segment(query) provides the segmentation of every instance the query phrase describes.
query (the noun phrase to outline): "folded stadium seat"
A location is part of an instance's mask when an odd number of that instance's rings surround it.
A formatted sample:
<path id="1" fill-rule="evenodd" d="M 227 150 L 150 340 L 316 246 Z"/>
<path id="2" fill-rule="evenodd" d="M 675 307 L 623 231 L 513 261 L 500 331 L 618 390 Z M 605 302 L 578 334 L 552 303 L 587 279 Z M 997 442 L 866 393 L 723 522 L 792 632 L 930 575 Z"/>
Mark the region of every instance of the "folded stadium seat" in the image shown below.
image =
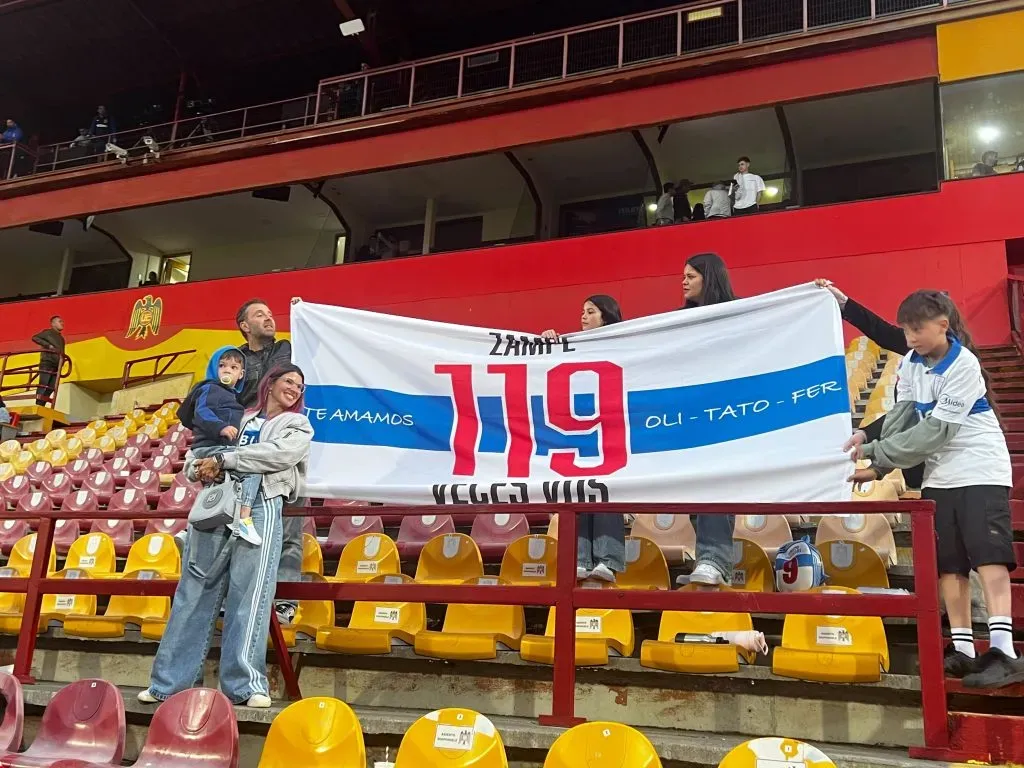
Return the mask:
<path id="1" fill-rule="evenodd" d="M 105 460 L 112 459 L 117 450 L 117 445 L 114 438 L 109 435 L 103 435 L 98 438 L 95 446 L 95 450 L 99 450 L 103 456 Z"/>
<path id="2" fill-rule="evenodd" d="M 643 537 L 630 536 L 625 538 L 625 573 L 617 574 L 615 586 L 621 589 L 642 590 L 668 590 L 670 586 L 670 577 L 667 563 L 663 554 L 656 543 Z"/>
<path id="3" fill-rule="evenodd" d="M 88 463 L 91 470 L 95 472 L 102 470 L 105 459 L 103 451 L 97 447 L 91 447 L 86 449 L 82 456 Z"/>
<path id="4" fill-rule="evenodd" d="M 87 460 L 79 458 L 75 460 L 63 468 L 63 474 L 67 475 L 72 484 L 76 488 L 80 488 L 92 473 L 92 468 Z"/>
<path id="5" fill-rule="evenodd" d="M 15 456 L 22 451 L 21 442 L 15 439 L 11 439 L 0 443 L 0 462 L 10 462 L 13 458 Z"/>
<path id="6" fill-rule="evenodd" d="M 107 511 L 130 512 L 135 518 L 144 518 L 150 516 L 149 508 L 147 502 L 145 494 L 134 488 L 129 487 L 119 491 L 112 496 L 107 505 Z"/>
<path id="7" fill-rule="evenodd" d="M 152 471 L 158 475 L 171 474 L 174 472 L 174 466 L 172 461 L 166 456 L 158 454 L 151 457 L 144 465 L 144 469 Z"/>
<path id="8" fill-rule="evenodd" d="M 167 423 L 160 419 L 153 419 L 143 427 L 142 427 L 140 431 L 155 440 L 164 437 L 168 429 Z"/>
<path id="9" fill-rule="evenodd" d="M 449 604 L 446 609 L 442 631 L 423 630 L 415 635 L 414 642 L 415 651 L 418 655 L 442 659 L 465 660 L 495 659 L 499 650 L 519 650 L 525 627 L 524 608 L 518 605 L 487 605 Z M 507 583 L 495 577 L 479 577 L 470 579 L 464 583 L 489 586 Z"/>
<path id="10" fill-rule="evenodd" d="M 338 699 L 327 697 L 309 697 L 291 704 L 275 717 L 267 734 L 258 768 L 293 768 L 298 765 L 307 768 L 365 768 L 367 761 L 362 731 L 357 717 L 348 705 Z"/>
<path id="11" fill-rule="evenodd" d="M 17 514 L 29 518 L 38 518 L 44 514 L 53 511 L 53 505 L 49 495 L 41 491 L 34 491 L 19 497 L 16 507 Z"/>
<path id="12" fill-rule="evenodd" d="M 78 437 L 70 437 L 62 449 L 67 453 L 70 461 L 73 461 L 79 458 L 86 448 L 83 443 Z"/>
<path id="13" fill-rule="evenodd" d="M 870 481 L 854 484 L 852 489 L 851 500 L 856 501 L 898 501 L 907 489 L 901 470 L 897 469 L 879 481 Z M 891 526 L 897 524 L 901 521 L 901 514 L 895 513 L 882 515 Z M 865 466 L 869 463 L 865 461 Z"/>
<path id="14" fill-rule="evenodd" d="M 307 516 L 303 516 L 303 532 L 311 536 L 315 539 L 317 539 L 317 528 L 313 517 Z"/>
<path id="15" fill-rule="evenodd" d="M 649 514 L 636 515 L 630 535 L 646 538 L 656 543 L 661 549 L 668 563 L 678 565 L 688 559 L 693 560 L 695 549 L 695 531 L 687 515 Z"/>
<path id="16" fill-rule="evenodd" d="M 20 474 L 9 478 L 0 483 L 0 492 L 8 505 L 15 506 L 24 497 L 28 495 L 32 492 L 31 484 L 25 476 Z"/>
<path id="17" fill-rule="evenodd" d="M 86 449 L 94 447 L 99 436 L 93 428 L 89 427 L 85 427 L 76 432 L 73 437 L 81 442 Z"/>
<path id="18" fill-rule="evenodd" d="M 562 733 L 551 746 L 544 761 L 543 768 L 578 768 L 583 765 L 589 768 L 663 768 L 656 750 L 646 736 L 636 729 L 619 723 L 598 721 L 580 724 Z"/>
<path id="19" fill-rule="evenodd" d="M 156 508 L 156 514 L 159 515 L 163 513 L 186 511 L 190 510 L 196 498 L 196 491 L 189 485 L 174 485 L 164 492 L 159 497 Z"/>
<path id="20" fill-rule="evenodd" d="M 634 648 L 634 631 L 631 613 L 625 609 L 578 609 L 576 613 L 575 666 L 597 666 L 606 665 L 611 654 L 631 656 Z M 548 615 L 544 636 L 525 634 L 521 642 L 520 654 L 524 660 L 553 665 L 554 657 L 555 608 L 550 608 Z"/>
<path id="21" fill-rule="evenodd" d="M 138 446 L 132 445 L 126 445 L 121 454 L 128 462 L 131 471 L 135 472 L 142 468 L 145 458 Z"/>
<path id="22" fill-rule="evenodd" d="M 508 545 L 517 539 L 530 534 L 529 524 L 525 515 L 520 513 L 515 514 L 476 515 L 473 519 L 470 535 L 480 549 L 483 559 L 487 562 L 500 562 Z"/>
<path id="23" fill-rule="evenodd" d="M 129 436 L 126 428 L 122 425 L 117 425 L 107 430 L 106 436 L 111 438 L 114 442 L 117 450 L 126 447 Z"/>
<path id="24" fill-rule="evenodd" d="M 180 460 L 183 450 L 174 444 L 166 443 L 158 446 L 153 446 L 150 457 L 157 456 L 163 456 L 173 463 Z"/>
<path id="25" fill-rule="evenodd" d="M 94 616 L 96 612 L 97 599 L 96 595 L 84 594 L 49 594 L 43 594 L 37 628 L 37 634 L 44 634 L 51 625 L 60 625 L 70 616 Z M 0 634 L 9 635 L 17 635 L 21 630 L 24 608 L 24 595 L 16 611 L 0 611 Z M 84 570 L 71 568 L 50 575 L 51 578 L 64 579 L 78 579 L 88 577 Z M 0 758 L 0 765 L 6 764 Z"/>
<path id="26" fill-rule="evenodd" d="M 99 501 L 94 492 L 84 489 L 70 492 L 65 498 L 61 507 L 62 512 L 69 513 L 80 513 L 85 512 L 94 513 L 96 517 L 100 517 L 100 506 Z"/>
<path id="27" fill-rule="evenodd" d="M 37 460 L 32 453 L 26 450 L 23 450 L 11 459 L 10 463 L 13 467 L 18 475 L 24 474 L 32 463 Z"/>
<path id="28" fill-rule="evenodd" d="M 318 542 L 314 536 L 304 532 L 302 536 L 303 540 L 303 549 L 301 570 L 302 574 L 311 573 L 319 576 L 323 576 L 323 556 Z"/>
<path id="29" fill-rule="evenodd" d="M 152 455 L 154 448 L 154 444 L 150 436 L 138 433 L 129 438 L 126 449 L 134 447 L 139 450 L 139 455 L 144 459 L 148 458 Z"/>
<path id="30" fill-rule="evenodd" d="M 732 588 L 743 591 L 771 592 L 775 591 L 775 579 L 773 562 L 759 545 L 754 542 L 736 537 L 734 541 L 734 568 L 732 578 Z"/>
<path id="31" fill-rule="evenodd" d="M 546 535 L 535 534 L 522 537 L 509 544 L 502 559 L 499 575 L 503 581 L 511 585 L 550 586 L 555 584 L 557 571 L 557 540 Z"/>
<path id="32" fill-rule="evenodd" d="M 383 533 L 384 529 L 383 522 L 379 516 L 345 516 L 331 518 L 330 528 L 326 540 L 321 547 L 325 557 L 332 558 L 339 556 L 345 545 L 354 538 L 364 533 Z"/>
<path id="33" fill-rule="evenodd" d="M 173 476 L 170 486 L 172 488 L 179 487 L 184 487 L 190 489 L 194 494 L 198 494 L 202 487 L 202 484 L 197 481 L 189 481 L 183 472 L 179 472 Z"/>
<path id="34" fill-rule="evenodd" d="M 68 495 L 74 491 L 73 484 L 69 475 L 63 472 L 51 475 L 42 482 L 40 490 L 49 496 L 55 506 L 61 506 Z"/>
<path id="35" fill-rule="evenodd" d="M 464 534 L 454 533 L 447 533 L 433 538 L 422 548 L 417 564 L 415 579 L 418 583 L 445 584 L 461 584 L 470 579 L 483 576 L 483 565 L 481 555 L 473 539 Z"/>
<path id="36" fill-rule="evenodd" d="M 734 536 L 755 542 L 764 549 L 770 560 L 774 558 L 779 547 L 793 539 L 791 528 L 785 516 L 777 515 L 738 515 L 735 520 L 735 529 Z"/>
<path id="37" fill-rule="evenodd" d="M 416 559 L 427 542 L 439 535 L 456 532 L 454 523 L 450 515 L 424 515 L 422 516 L 404 516 L 401 521 L 396 541 L 399 553 L 402 559 Z"/>
<path id="38" fill-rule="evenodd" d="M 403 736 L 394 763 L 395 768 L 507 768 L 508 764 L 502 739 L 492 723 L 487 717 L 472 710 L 457 708 L 447 708 L 432 712 L 416 720 Z"/>
<path id="39" fill-rule="evenodd" d="M 54 523 L 53 544 L 59 555 L 63 556 L 68 554 L 71 548 L 81 535 L 81 527 L 82 521 L 77 519 L 71 520 L 60 519 Z"/>
<path id="40" fill-rule="evenodd" d="M 372 533 L 360 535 L 347 544 L 343 549 L 335 576 L 330 578 L 331 581 L 352 582 L 360 583 L 367 582 L 380 575 L 387 574 L 397 574 L 401 572 L 400 560 L 395 543 L 385 534 Z"/>
<path id="41" fill-rule="evenodd" d="M 815 544 L 820 548 L 823 542 L 838 540 L 851 540 L 863 543 L 875 550 L 887 565 L 895 565 L 897 561 L 897 551 L 892 528 L 882 514 L 850 514 L 843 516 L 828 515 L 822 517 L 818 524 L 815 535 Z"/>
<path id="42" fill-rule="evenodd" d="M 640 661 L 642 666 L 661 670 L 691 673 L 724 673 L 737 671 L 741 660 L 749 664 L 755 663 L 756 653 L 731 643 L 721 644 L 675 642 L 678 634 L 707 635 L 713 632 L 745 632 L 753 630 L 752 617 L 747 613 L 736 613 L 693 611 L 664 611 L 661 617 L 657 640 L 644 640 L 641 646 Z M 695 591 L 696 585 L 687 585 L 680 590 Z"/>
<path id="43" fill-rule="evenodd" d="M 183 428 L 170 431 L 164 440 L 164 444 L 173 445 L 183 452 L 188 448 L 191 436 L 189 432 Z"/>
<path id="44" fill-rule="evenodd" d="M 879 682 L 882 672 L 889 670 L 889 654 L 884 627 L 880 617 L 855 617 L 787 615 L 784 621 L 781 646 L 775 648 L 772 657 L 772 673 L 779 676 L 821 682 Z M 857 593 L 854 589 L 830 586 L 813 588 L 810 592 L 831 593 Z"/>
<path id="45" fill-rule="evenodd" d="M 22 768 L 44 768 L 59 760 L 73 760 L 77 762 L 119 765 L 123 756 L 126 732 L 124 702 L 116 686 L 103 680 L 86 679 L 71 683 L 53 695 L 42 714 L 37 734 L 26 752 L 0 754 L 0 764 Z"/>
<path id="46" fill-rule="evenodd" d="M 94 532 L 106 534 L 113 542 L 117 557 L 126 557 L 132 545 L 134 532 L 134 526 L 132 520 L 122 519 L 107 519 L 105 520 L 94 520 L 90 528 L 90 533 Z"/>
<path id="47" fill-rule="evenodd" d="M 131 469 L 128 460 L 122 457 L 116 457 L 111 460 L 104 463 L 104 470 L 110 473 L 114 479 L 115 485 L 119 487 L 123 487 L 131 473 Z"/>
<path id="48" fill-rule="evenodd" d="M 18 540 L 12 548 L 5 567 L 22 576 L 26 576 L 29 572 L 34 558 L 36 543 L 36 533 L 31 533 Z M 52 545 L 47 570 L 48 575 L 56 571 L 56 550 Z"/>
<path id="49" fill-rule="evenodd" d="M 30 533 L 28 521 L 24 520 L 7 519 L 0 522 L 0 551 L 4 556 L 9 555 L 11 550 L 16 542 Z"/>
<path id="50" fill-rule="evenodd" d="M 55 448 L 51 453 L 49 462 L 54 470 L 61 469 L 67 465 L 71 460 L 71 458 L 64 448 Z"/>
<path id="51" fill-rule="evenodd" d="M 5 698 L 7 703 L 3 718 L 0 722 L 0 753 L 19 750 L 22 742 L 24 719 L 24 701 L 21 683 L 12 675 L 0 672 L 0 692 Z"/>
<path id="52" fill-rule="evenodd" d="M 102 615 L 65 616 L 63 624 L 64 635 L 97 639 L 113 639 L 123 637 L 129 628 L 138 630 L 147 639 L 160 640 L 171 611 L 171 598 L 162 596 L 112 595 Z M 159 580 L 164 577 L 152 569 L 121 573 L 121 578 L 147 580 Z"/>
<path id="53" fill-rule="evenodd" d="M 132 488 L 136 489 L 146 497 L 148 503 L 156 504 L 161 496 L 161 486 L 159 474 L 153 470 L 147 469 L 143 469 L 127 477 L 126 488 Z"/>
<path id="54" fill-rule="evenodd" d="M 33 486 L 37 487 L 41 486 L 44 480 L 53 474 L 53 468 L 49 461 L 33 461 L 26 469 L 24 474 Z"/>
<path id="55" fill-rule="evenodd" d="M 52 453 L 53 447 L 44 437 L 30 442 L 23 446 L 27 450 L 32 454 L 34 460 L 39 461 L 48 461 L 51 451 Z"/>
<path id="56" fill-rule="evenodd" d="M 319 630 L 333 628 L 335 623 L 335 606 L 333 600 L 299 600 L 293 619 L 289 624 L 280 624 L 287 647 L 295 647 L 297 639 L 315 641 Z M 322 577 L 306 574 L 303 581 L 321 582 L 326 580 Z M 272 641 L 268 636 L 268 647 L 272 647 Z"/>
<path id="57" fill-rule="evenodd" d="M 96 419 L 88 424 L 86 428 L 92 430 L 95 434 L 97 438 L 106 435 L 109 428 L 107 421 L 104 419 Z"/>
<path id="58" fill-rule="evenodd" d="M 164 533 L 173 536 L 187 529 L 187 520 L 183 519 L 165 518 L 149 518 L 146 520 L 145 535 L 156 533 Z"/>
<path id="59" fill-rule="evenodd" d="M 823 569 L 827 577 L 828 585 L 858 589 L 862 587 L 885 588 L 889 587 L 886 565 L 877 552 L 864 543 L 853 540 L 833 540 L 817 543 L 822 559 Z"/>
<path id="60" fill-rule="evenodd" d="M 426 612 L 424 603 L 356 601 L 353 606 L 351 616 L 347 627 L 329 627 L 321 629 L 316 635 L 316 644 L 318 648 L 350 654 L 389 654 L 392 645 L 412 645 L 416 634 L 424 630 L 426 626 Z M 383 574 L 368 581 L 372 583 L 383 583 L 387 584 L 414 583 L 406 574 Z"/>
<path id="61" fill-rule="evenodd" d="M 116 485 L 115 480 L 112 474 L 104 469 L 89 476 L 82 485 L 82 489 L 91 491 L 99 500 L 103 504 L 108 503 L 116 491 Z"/>

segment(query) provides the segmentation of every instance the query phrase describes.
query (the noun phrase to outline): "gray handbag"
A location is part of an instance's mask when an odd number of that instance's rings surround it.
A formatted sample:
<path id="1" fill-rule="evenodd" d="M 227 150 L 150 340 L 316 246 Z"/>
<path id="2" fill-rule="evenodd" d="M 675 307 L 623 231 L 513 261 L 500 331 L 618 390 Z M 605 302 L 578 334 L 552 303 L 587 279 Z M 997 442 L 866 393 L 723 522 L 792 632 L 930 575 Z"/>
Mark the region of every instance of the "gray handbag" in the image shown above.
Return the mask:
<path id="1" fill-rule="evenodd" d="M 205 486 L 199 491 L 188 517 L 189 524 L 197 530 L 206 531 L 229 525 L 235 521 L 238 509 L 239 484 L 227 473 L 225 479 L 221 482 Z"/>

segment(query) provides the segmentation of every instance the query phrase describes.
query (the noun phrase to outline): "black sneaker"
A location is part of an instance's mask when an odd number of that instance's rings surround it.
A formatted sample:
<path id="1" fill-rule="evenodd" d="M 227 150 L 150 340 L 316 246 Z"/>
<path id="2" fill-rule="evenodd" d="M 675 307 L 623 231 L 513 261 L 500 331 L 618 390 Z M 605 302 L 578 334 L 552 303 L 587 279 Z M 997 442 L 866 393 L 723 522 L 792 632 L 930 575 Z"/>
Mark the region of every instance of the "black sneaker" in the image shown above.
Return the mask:
<path id="1" fill-rule="evenodd" d="M 964 677 L 978 670 L 978 659 L 967 656 L 966 654 L 955 649 L 955 644 L 951 643 L 945 647 L 944 656 L 944 670 L 946 676 L 959 679 Z"/>
<path id="2" fill-rule="evenodd" d="M 991 648 L 977 660 L 977 670 L 963 678 L 964 687 L 994 689 L 1017 683 L 1024 682 L 1024 660 L 1017 658 L 1010 658 L 997 648 Z"/>

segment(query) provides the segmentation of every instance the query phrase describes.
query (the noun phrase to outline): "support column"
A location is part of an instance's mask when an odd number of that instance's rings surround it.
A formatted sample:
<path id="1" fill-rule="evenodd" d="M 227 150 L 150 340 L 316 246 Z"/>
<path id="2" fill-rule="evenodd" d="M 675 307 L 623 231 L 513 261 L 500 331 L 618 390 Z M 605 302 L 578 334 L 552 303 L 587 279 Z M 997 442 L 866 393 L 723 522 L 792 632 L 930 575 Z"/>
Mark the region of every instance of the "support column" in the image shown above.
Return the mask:
<path id="1" fill-rule="evenodd" d="M 434 231 L 436 220 L 436 199 L 432 197 L 426 199 L 422 253 L 425 255 L 432 251 L 434 239 Z"/>
<path id="2" fill-rule="evenodd" d="M 65 286 L 69 276 L 73 259 L 73 251 L 67 246 L 63 252 L 58 284 L 56 293 L 59 296 L 63 295 Z"/>

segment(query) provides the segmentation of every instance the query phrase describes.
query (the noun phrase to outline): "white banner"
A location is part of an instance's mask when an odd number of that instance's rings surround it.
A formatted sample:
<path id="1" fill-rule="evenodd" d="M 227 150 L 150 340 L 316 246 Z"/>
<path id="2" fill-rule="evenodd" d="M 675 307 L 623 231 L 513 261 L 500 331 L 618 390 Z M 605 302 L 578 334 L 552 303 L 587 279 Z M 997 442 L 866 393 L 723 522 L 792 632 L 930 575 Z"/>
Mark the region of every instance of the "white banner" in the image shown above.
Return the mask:
<path id="1" fill-rule="evenodd" d="M 309 303 L 294 304 L 291 319 L 294 361 L 306 372 L 306 410 L 315 431 L 307 485 L 308 495 L 416 504 L 511 503 L 557 501 L 667 502 L 672 501 L 848 501 L 851 464 L 840 448 L 851 432 L 840 314 L 831 295 L 809 284 L 733 302 L 645 317 L 548 341 L 530 333 L 460 326 Z"/>

